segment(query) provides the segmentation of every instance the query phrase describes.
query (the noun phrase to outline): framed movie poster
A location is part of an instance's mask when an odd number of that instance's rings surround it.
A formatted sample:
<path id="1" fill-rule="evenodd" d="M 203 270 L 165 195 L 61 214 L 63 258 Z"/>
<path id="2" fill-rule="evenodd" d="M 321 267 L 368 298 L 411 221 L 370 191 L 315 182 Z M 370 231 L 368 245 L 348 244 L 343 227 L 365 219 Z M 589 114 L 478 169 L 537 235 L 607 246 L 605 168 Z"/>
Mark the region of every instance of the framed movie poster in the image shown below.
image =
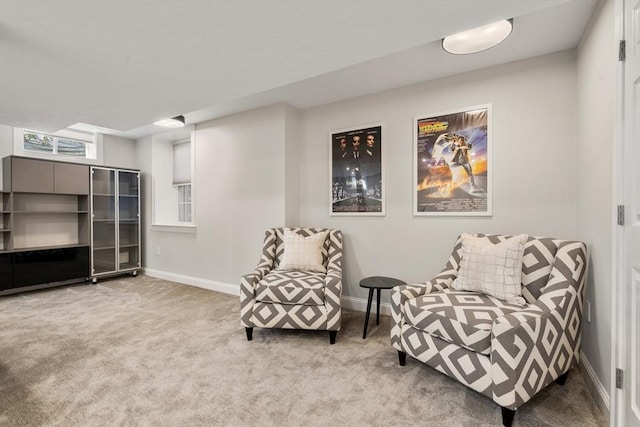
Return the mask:
<path id="1" fill-rule="evenodd" d="M 414 216 L 488 216 L 492 215 L 491 196 L 491 105 L 484 105 L 475 107 L 414 118 Z"/>
<path id="2" fill-rule="evenodd" d="M 330 197 L 331 215 L 339 216 L 360 215 L 372 216 L 385 214 L 383 171 L 383 151 L 382 124 L 376 124 L 348 130 L 334 131 L 330 133 L 330 153 L 331 163 L 330 167 L 331 181 Z"/>

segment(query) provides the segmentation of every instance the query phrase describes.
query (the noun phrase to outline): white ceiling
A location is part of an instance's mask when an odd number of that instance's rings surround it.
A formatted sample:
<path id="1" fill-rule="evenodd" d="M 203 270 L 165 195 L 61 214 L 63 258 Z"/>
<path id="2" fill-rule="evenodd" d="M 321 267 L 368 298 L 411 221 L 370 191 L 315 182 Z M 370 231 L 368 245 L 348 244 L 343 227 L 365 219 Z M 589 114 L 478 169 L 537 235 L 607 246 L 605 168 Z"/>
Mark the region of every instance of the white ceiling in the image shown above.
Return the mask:
<path id="1" fill-rule="evenodd" d="M 101 132 L 134 139 L 165 130 L 151 124 L 160 119 L 183 114 L 189 124 L 277 102 L 287 102 L 301 109 L 414 83 L 576 47 L 597 0 L 207 0 L 102 0 L 80 1 L 0 0 L 0 124 L 52 132 L 81 123 L 103 128 Z M 514 31 L 503 44 L 477 55 L 449 56 L 440 47 L 441 37 L 505 18 L 514 18 Z"/>

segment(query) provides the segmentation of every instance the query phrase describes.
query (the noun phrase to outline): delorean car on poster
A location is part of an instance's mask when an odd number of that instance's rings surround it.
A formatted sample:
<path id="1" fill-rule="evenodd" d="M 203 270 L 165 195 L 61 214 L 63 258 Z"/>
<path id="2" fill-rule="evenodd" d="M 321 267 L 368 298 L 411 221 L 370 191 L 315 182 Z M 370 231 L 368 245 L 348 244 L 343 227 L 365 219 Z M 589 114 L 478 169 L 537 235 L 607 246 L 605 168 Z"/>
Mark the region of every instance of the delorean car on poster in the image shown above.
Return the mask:
<path id="1" fill-rule="evenodd" d="M 414 215 L 421 216 L 439 215 L 444 216 L 466 215 L 491 216 L 491 182 L 490 129 L 491 104 L 482 106 L 414 118 Z"/>

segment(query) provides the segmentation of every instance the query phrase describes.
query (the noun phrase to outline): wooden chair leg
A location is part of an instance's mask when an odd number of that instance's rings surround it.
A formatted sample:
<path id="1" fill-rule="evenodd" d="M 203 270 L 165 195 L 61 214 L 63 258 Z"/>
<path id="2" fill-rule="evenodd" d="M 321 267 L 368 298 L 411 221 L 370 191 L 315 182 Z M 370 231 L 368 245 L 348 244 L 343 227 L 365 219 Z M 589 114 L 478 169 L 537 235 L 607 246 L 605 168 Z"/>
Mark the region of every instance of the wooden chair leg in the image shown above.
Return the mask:
<path id="1" fill-rule="evenodd" d="M 253 328 L 251 327 L 245 327 L 245 330 L 248 342 L 249 341 L 253 340 L 252 339 Z"/>
<path id="2" fill-rule="evenodd" d="M 406 364 L 406 359 L 407 355 L 405 352 L 399 351 L 398 350 L 398 354 L 399 362 L 400 366 L 405 366 Z"/>
<path id="3" fill-rule="evenodd" d="M 565 372 L 565 373 L 558 377 L 555 381 L 558 385 L 564 386 L 568 376 L 568 372 Z"/>
<path id="4" fill-rule="evenodd" d="M 337 331 L 329 331 L 330 340 L 330 344 L 332 345 L 335 344 L 336 341 Z"/>
<path id="5" fill-rule="evenodd" d="M 513 422 L 514 416 L 516 411 L 501 406 L 502 412 L 503 427 L 511 427 Z"/>

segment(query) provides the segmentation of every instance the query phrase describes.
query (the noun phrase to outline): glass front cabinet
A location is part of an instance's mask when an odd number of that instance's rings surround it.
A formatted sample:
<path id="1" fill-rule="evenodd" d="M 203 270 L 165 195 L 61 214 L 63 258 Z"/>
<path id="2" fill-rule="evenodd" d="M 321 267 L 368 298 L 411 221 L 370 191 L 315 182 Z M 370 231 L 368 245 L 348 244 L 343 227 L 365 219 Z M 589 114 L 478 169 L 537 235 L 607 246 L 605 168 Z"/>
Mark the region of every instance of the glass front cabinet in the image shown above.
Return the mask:
<path id="1" fill-rule="evenodd" d="M 141 267 L 140 258 L 140 172 L 136 171 L 101 167 L 91 167 L 91 265 L 92 279 L 95 283 L 99 276 L 130 272 L 135 276 Z"/>

